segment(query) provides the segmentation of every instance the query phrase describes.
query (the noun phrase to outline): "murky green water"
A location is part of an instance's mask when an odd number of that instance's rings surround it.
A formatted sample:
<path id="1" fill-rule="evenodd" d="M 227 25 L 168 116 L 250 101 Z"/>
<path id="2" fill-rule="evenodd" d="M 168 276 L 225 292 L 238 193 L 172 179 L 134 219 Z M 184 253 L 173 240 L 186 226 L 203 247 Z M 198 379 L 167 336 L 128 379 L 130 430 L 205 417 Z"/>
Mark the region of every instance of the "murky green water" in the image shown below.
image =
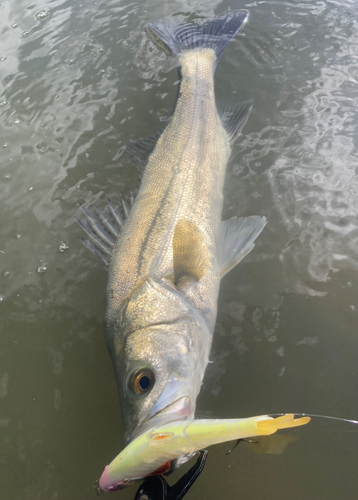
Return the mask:
<path id="1" fill-rule="evenodd" d="M 253 98 L 256 105 L 228 167 L 224 216 L 266 215 L 269 222 L 249 257 L 222 281 L 218 320 L 211 359 L 198 402 L 199 416 L 234 417 L 289 411 L 358 418 L 357 328 L 358 294 L 358 13 L 357 1 L 239 1 L 195 0 L 124 2 L 116 0 L 3 0 L 0 9 L 0 146 L 1 152 L 0 203 L 0 498 L 6 500 L 81 500 L 94 498 L 93 483 L 123 445 L 123 431 L 112 368 L 104 344 L 102 324 L 105 276 L 95 257 L 80 244 L 81 229 L 72 221 L 80 203 L 94 201 L 103 207 L 106 195 L 126 194 L 136 185 L 137 169 L 120 153 L 127 140 L 153 134 L 170 115 L 176 92 L 177 75 L 169 58 L 145 35 L 146 23 L 168 16 L 178 21 L 222 13 L 231 8 L 249 8 L 250 20 L 224 54 L 216 72 L 217 97 L 235 102 Z M 228 445 L 212 449 L 204 472 L 190 492 L 187 499 L 294 500 L 350 500 L 358 497 L 358 429 L 356 425 L 315 418 L 310 425 L 286 434 L 288 445 L 283 454 L 277 454 L 284 443 L 276 443 L 269 454 L 259 445 L 241 445 L 227 456 Z M 135 488 L 107 496 L 127 500 L 133 499 Z"/>

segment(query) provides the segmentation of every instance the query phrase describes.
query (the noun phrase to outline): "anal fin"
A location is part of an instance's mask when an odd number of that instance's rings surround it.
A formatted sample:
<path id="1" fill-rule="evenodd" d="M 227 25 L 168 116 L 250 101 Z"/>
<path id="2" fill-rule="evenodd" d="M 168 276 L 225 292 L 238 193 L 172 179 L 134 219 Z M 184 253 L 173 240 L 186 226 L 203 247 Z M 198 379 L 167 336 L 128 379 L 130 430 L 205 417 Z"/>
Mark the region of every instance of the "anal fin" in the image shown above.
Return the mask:
<path id="1" fill-rule="evenodd" d="M 173 256 L 174 282 L 177 287 L 189 280 L 198 281 L 206 274 L 209 262 L 209 258 L 203 237 L 197 225 L 191 221 L 186 219 L 180 219 L 175 228 L 173 240 Z"/>
<path id="2" fill-rule="evenodd" d="M 218 263 L 221 277 L 225 276 L 233 268 L 254 248 L 254 241 L 263 229 L 267 222 L 265 217 L 257 216 L 249 216 L 251 217 L 240 218 L 234 217 L 226 221 L 222 221 L 217 243 L 218 259 Z"/>
<path id="3" fill-rule="evenodd" d="M 229 137 L 230 145 L 234 143 L 240 134 L 243 128 L 247 121 L 252 109 L 253 104 L 252 100 L 237 104 L 225 103 L 219 103 L 217 107 L 218 113 L 221 119 L 223 126 Z"/>

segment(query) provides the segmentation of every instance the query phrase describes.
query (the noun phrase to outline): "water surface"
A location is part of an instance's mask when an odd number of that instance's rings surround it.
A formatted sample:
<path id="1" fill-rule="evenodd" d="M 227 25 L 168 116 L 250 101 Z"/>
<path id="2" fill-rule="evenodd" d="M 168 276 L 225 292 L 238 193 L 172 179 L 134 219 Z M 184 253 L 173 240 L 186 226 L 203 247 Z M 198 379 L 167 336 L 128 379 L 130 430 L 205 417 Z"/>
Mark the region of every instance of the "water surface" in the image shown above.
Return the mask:
<path id="1" fill-rule="evenodd" d="M 252 253 L 223 280 L 219 302 L 219 313 L 211 359 L 198 402 L 199 417 L 234 417 L 290 411 L 357 419 L 358 210 L 358 9 L 355 1 L 255 1 L 179 0 L 175 1 L 3 0 L 0 7 L 0 232 L 0 487 L 3 500 L 81 500 L 94 498 L 93 485 L 105 466 L 123 447 L 123 428 L 111 364 L 104 344 L 102 320 L 106 276 L 97 259 L 80 244 L 81 229 L 72 220 L 82 202 L 96 202 L 103 208 L 106 198 L 128 193 L 137 185 L 137 169 L 121 154 L 127 140 L 156 133 L 170 117 L 178 83 L 173 61 L 145 34 L 148 22 L 167 17 L 179 21 L 207 18 L 231 9 L 248 8 L 250 21 L 227 49 L 216 71 L 217 98 L 236 102 L 254 98 L 255 108 L 230 160 L 225 191 L 224 217 L 264 214 L 269 222 Z M 358 427 L 352 424 L 315 418 L 308 427 L 285 433 L 283 441 L 239 446 L 227 457 L 228 444 L 211 450 L 205 471 L 187 496 L 188 500 L 236 498 L 244 500 L 350 500 L 358 497 Z M 112 494 L 112 498 L 133 499 L 134 488 Z"/>

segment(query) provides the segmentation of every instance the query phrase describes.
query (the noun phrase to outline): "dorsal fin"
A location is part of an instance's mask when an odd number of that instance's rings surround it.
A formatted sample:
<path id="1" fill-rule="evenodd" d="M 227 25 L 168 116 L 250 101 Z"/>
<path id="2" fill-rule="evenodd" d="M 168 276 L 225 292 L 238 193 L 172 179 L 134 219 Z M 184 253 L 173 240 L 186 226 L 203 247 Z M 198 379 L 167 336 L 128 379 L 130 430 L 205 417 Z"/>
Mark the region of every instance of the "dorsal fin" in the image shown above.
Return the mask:
<path id="1" fill-rule="evenodd" d="M 217 242 L 218 262 L 221 278 L 227 274 L 232 269 L 254 248 L 254 241 L 263 229 L 267 222 L 265 217 L 255 216 L 240 218 L 234 217 L 221 223 L 220 231 Z"/>
<path id="2" fill-rule="evenodd" d="M 163 130 L 159 130 L 155 135 L 141 138 L 129 141 L 124 150 L 125 153 L 130 157 L 133 162 L 137 167 L 141 175 L 142 174 L 147 163 L 150 155 L 153 151 L 160 136 Z"/>
<path id="3" fill-rule="evenodd" d="M 204 276 L 207 271 L 210 257 L 206 248 L 203 236 L 195 223 L 186 219 L 180 219 L 175 228 L 173 239 L 173 256 L 174 284 L 179 287 L 183 282 L 189 280 L 198 281 Z"/>
<path id="4" fill-rule="evenodd" d="M 225 103 L 219 103 L 217 106 L 218 113 L 222 121 L 223 126 L 229 137 L 230 145 L 234 143 L 240 134 L 243 128 L 247 121 L 252 109 L 253 104 L 252 100 L 237 104 Z"/>
<path id="5" fill-rule="evenodd" d="M 80 207 L 87 218 L 86 220 L 80 220 L 75 218 L 76 222 L 79 224 L 89 237 L 89 239 L 81 238 L 82 243 L 89 249 L 103 260 L 107 268 L 109 264 L 110 257 L 123 225 L 127 217 L 134 202 L 134 195 L 131 191 L 130 196 L 126 201 L 121 195 L 118 205 L 114 206 L 109 198 L 105 208 L 102 212 L 95 204 L 90 204 L 87 208 L 81 205 Z"/>

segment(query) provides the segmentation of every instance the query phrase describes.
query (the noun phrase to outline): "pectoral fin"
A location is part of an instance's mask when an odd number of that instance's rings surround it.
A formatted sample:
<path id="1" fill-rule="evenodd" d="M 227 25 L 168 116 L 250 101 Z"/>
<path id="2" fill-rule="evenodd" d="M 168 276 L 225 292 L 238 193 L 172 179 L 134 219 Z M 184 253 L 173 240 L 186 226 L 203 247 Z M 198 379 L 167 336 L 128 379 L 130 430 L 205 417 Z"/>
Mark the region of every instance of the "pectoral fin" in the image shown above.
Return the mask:
<path id="1" fill-rule="evenodd" d="M 254 248 L 254 241 L 261 232 L 266 224 L 266 218 L 258 216 L 249 216 L 251 217 L 239 218 L 234 217 L 226 221 L 222 221 L 217 244 L 218 256 L 218 263 L 221 277 L 225 276 L 233 268 Z"/>
<path id="2" fill-rule="evenodd" d="M 176 286 L 180 286 L 183 282 L 189 280 L 198 281 L 206 274 L 210 258 L 202 235 L 197 225 L 189 220 L 184 219 L 180 219 L 175 228 L 173 240 L 173 256 L 174 282 Z"/>

